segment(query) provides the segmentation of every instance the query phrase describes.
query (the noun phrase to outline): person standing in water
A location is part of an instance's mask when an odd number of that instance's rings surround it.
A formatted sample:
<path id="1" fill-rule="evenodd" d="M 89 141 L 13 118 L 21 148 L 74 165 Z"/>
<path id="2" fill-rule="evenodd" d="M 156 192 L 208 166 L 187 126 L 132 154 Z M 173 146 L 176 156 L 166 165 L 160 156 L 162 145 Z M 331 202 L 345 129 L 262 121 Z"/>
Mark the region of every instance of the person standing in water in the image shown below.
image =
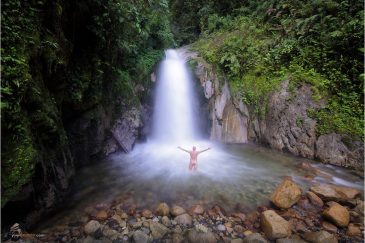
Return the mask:
<path id="1" fill-rule="evenodd" d="M 189 169 L 191 171 L 195 170 L 196 172 L 198 164 L 197 163 L 197 158 L 199 154 L 206 151 L 211 149 L 212 148 L 208 148 L 206 149 L 201 151 L 197 151 L 195 146 L 192 147 L 192 151 L 186 150 L 182 148 L 179 146 L 178 148 L 181 150 L 186 152 L 190 154 L 190 158 Z"/>

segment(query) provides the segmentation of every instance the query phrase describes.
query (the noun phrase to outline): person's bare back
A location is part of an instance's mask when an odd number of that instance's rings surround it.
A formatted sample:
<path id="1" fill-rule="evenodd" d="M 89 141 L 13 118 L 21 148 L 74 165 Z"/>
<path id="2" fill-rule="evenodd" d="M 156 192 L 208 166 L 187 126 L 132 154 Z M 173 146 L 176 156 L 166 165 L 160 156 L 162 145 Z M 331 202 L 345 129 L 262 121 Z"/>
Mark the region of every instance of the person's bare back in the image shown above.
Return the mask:
<path id="1" fill-rule="evenodd" d="M 193 146 L 192 149 L 192 151 L 186 150 L 180 147 L 177 147 L 180 149 L 190 154 L 190 158 L 189 169 L 191 171 L 195 170 L 196 172 L 198 164 L 197 163 L 197 158 L 199 154 L 208 150 L 212 148 L 209 148 L 201 151 L 197 151 L 195 146 Z"/>

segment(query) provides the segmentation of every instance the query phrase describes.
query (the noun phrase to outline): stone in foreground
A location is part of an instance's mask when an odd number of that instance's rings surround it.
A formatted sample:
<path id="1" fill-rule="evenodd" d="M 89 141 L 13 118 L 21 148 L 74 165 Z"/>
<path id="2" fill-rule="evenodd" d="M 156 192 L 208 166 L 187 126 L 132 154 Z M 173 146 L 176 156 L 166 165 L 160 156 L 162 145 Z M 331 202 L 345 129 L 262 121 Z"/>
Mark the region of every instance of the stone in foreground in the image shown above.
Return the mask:
<path id="1" fill-rule="evenodd" d="M 160 216 L 168 216 L 170 212 L 169 206 L 165 203 L 160 203 L 157 208 L 156 210 L 156 214 Z"/>
<path id="2" fill-rule="evenodd" d="M 96 232 L 100 227 L 101 226 L 99 222 L 95 220 L 92 220 L 90 221 L 85 225 L 84 230 L 86 234 L 90 235 Z"/>
<path id="3" fill-rule="evenodd" d="M 136 243 L 147 243 L 149 242 L 149 238 L 147 234 L 146 234 L 142 231 L 140 230 L 138 230 L 133 233 L 133 238 Z"/>
<path id="4" fill-rule="evenodd" d="M 338 241 L 335 236 L 325 231 L 320 231 L 316 232 L 308 232 L 304 234 L 303 238 L 307 241 L 311 243 L 338 243 Z"/>
<path id="5" fill-rule="evenodd" d="M 275 211 L 271 210 L 267 210 L 261 213 L 261 227 L 263 231 L 268 238 L 272 240 L 288 237 L 291 233 L 291 228 L 289 222 L 284 219 L 275 212 Z"/>
<path id="6" fill-rule="evenodd" d="M 347 209 L 344 207 L 336 203 L 333 204 L 323 212 L 323 216 L 336 225 L 342 227 L 344 227 L 348 225 L 350 220 L 350 215 Z"/>
<path id="7" fill-rule="evenodd" d="M 176 205 L 172 207 L 171 210 L 171 214 L 174 216 L 178 216 L 182 214 L 186 213 L 185 209 L 179 206 L 176 206 Z"/>
<path id="8" fill-rule="evenodd" d="M 310 191 L 308 191 L 307 194 L 307 196 L 311 203 L 316 206 L 321 207 L 324 205 L 324 204 L 321 198 L 319 197 L 314 193 Z"/>
<path id="9" fill-rule="evenodd" d="M 174 219 L 178 224 L 187 225 L 191 225 L 192 223 L 192 218 L 189 214 L 185 213 L 183 214 L 182 214 L 174 218 L 176 219 Z"/>
<path id="10" fill-rule="evenodd" d="M 297 202 L 300 198 L 301 194 L 301 190 L 299 186 L 289 179 L 285 179 L 275 190 L 271 196 L 271 200 L 277 207 L 286 209 L 289 208 Z"/>
<path id="11" fill-rule="evenodd" d="M 349 236 L 354 237 L 362 237 L 362 233 L 359 227 L 353 224 L 350 224 L 348 227 L 346 234 Z"/>
<path id="12" fill-rule="evenodd" d="M 194 229 L 190 230 L 189 229 L 187 236 L 189 242 L 192 243 L 216 243 L 217 241 L 216 237 L 215 237 L 214 233 L 213 233 L 209 231 L 205 233 L 199 232 L 198 232 Z"/>
<path id="13" fill-rule="evenodd" d="M 262 237 L 259 233 L 253 233 L 244 238 L 243 243 L 267 243 L 268 241 Z"/>
<path id="14" fill-rule="evenodd" d="M 276 243 L 307 243 L 307 241 L 305 241 L 302 239 L 301 238 L 301 237 L 297 235 L 294 235 L 288 238 L 284 238 L 276 240 Z"/>
<path id="15" fill-rule="evenodd" d="M 163 238 L 164 235 L 168 233 L 169 229 L 165 226 L 157 222 L 151 222 L 150 224 L 150 228 L 153 239 L 159 239 Z"/>

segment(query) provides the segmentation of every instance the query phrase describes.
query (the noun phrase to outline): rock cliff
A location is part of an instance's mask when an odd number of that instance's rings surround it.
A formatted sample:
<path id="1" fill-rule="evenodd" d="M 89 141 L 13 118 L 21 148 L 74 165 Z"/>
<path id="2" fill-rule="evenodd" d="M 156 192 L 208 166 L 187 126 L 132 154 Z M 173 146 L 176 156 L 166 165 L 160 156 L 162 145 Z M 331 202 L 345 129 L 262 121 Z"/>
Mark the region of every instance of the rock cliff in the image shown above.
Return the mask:
<path id="1" fill-rule="evenodd" d="M 363 169 L 363 142 L 357 140 L 343 134 L 326 134 L 317 136 L 316 131 L 316 120 L 310 117 L 308 110 L 315 111 L 325 105 L 325 100 L 318 101 L 314 100 L 312 90 L 309 84 L 296 85 L 293 89 L 289 89 L 290 80 L 283 80 L 278 89 L 269 95 L 265 113 L 262 117 L 255 112 L 255 107 L 250 107 L 245 104 L 237 94 L 232 94 L 229 85 L 229 81 L 222 75 L 218 75 L 218 72 L 195 52 L 189 51 L 187 47 L 183 47 L 181 50 L 188 60 L 192 60 L 195 64 L 195 74 L 200 83 L 203 88 L 205 97 L 208 101 L 209 106 L 211 127 L 210 132 L 210 139 L 229 143 L 240 143 L 253 142 L 265 145 L 278 150 L 288 152 L 297 156 L 313 159 L 317 159 L 324 163 L 357 169 Z"/>

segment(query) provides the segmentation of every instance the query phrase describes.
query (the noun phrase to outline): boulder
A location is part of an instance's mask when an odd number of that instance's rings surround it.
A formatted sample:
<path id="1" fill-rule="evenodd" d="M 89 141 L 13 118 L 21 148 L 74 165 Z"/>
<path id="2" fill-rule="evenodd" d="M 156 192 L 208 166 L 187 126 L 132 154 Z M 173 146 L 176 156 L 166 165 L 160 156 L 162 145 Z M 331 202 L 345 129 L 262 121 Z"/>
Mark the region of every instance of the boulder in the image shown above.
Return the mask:
<path id="1" fill-rule="evenodd" d="M 295 184 L 292 180 L 288 179 L 286 179 L 277 187 L 271 196 L 271 200 L 277 207 L 287 209 L 285 208 L 289 208 L 297 202 L 300 198 L 301 194 L 301 190 L 299 186 Z"/>
<path id="2" fill-rule="evenodd" d="M 332 186 L 337 193 L 340 194 L 343 199 L 353 199 L 357 196 L 360 195 L 360 190 L 353 188 L 346 187 L 340 186 Z"/>
<path id="3" fill-rule="evenodd" d="M 311 191 L 323 199 L 327 201 L 330 200 L 336 200 L 341 199 L 341 197 L 337 192 L 331 185 L 325 184 L 319 184 L 321 185 L 313 186 L 310 188 L 310 192 Z"/>
<path id="4" fill-rule="evenodd" d="M 197 214 L 199 215 L 204 213 L 204 208 L 200 205 L 195 205 L 190 209 L 190 213 L 193 214 Z"/>
<path id="5" fill-rule="evenodd" d="M 165 203 L 160 203 L 157 208 L 156 210 L 156 214 L 160 216 L 168 216 L 170 212 L 169 206 Z"/>
<path id="6" fill-rule="evenodd" d="M 309 189 L 324 200 L 327 201 L 331 200 L 338 201 L 347 201 L 351 199 L 354 199 L 356 196 L 360 194 L 360 191 L 357 189 L 339 186 L 337 186 L 326 184 L 318 184 L 320 185 L 313 186 Z"/>
<path id="7" fill-rule="evenodd" d="M 150 228 L 153 239 L 159 239 L 163 238 L 163 236 L 169 232 L 169 229 L 165 226 L 157 222 L 152 222 L 154 221 L 150 222 Z"/>
<path id="8" fill-rule="evenodd" d="M 261 227 L 266 236 L 270 239 L 273 240 L 280 238 L 284 238 L 289 236 L 291 233 L 291 228 L 289 222 L 284 219 L 275 212 L 275 211 L 271 210 L 267 210 L 261 213 Z"/>
<path id="9" fill-rule="evenodd" d="M 116 121 L 110 131 L 120 147 L 124 152 L 130 152 L 138 136 L 140 129 L 143 125 L 141 113 L 141 108 L 132 108 L 124 113 L 121 118 Z"/>
<path id="10" fill-rule="evenodd" d="M 321 198 L 319 197 L 314 193 L 310 191 L 308 191 L 307 194 L 308 199 L 309 199 L 312 204 L 319 207 L 323 207 L 324 204 Z"/>
<path id="11" fill-rule="evenodd" d="M 89 221 L 84 227 L 84 230 L 87 235 L 91 235 L 97 231 L 101 226 L 99 222 L 95 220 L 93 220 Z"/>
<path id="12" fill-rule="evenodd" d="M 336 203 L 334 204 L 333 204 L 323 212 L 323 216 L 336 225 L 342 227 L 344 227 L 348 225 L 350 220 L 350 215 L 348 210 L 344 207 Z"/>
<path id="13" fill-rule="evenodd" d="M 324 134 L 318 137 L 316 144 L 316 157 L 323 161 L 323 162 L 339 166 L 348 167 L 354 168 L 359 170 L 363 170 L 364 166 L 363 162 L 364 160 L 364 152 L 363 143 L 359 141 L 344 142 L 344 140 L 348 140 L 348 138 L 343 139 L 343 135 L 333 133 L 329 134 Z M 350 146 L 346 144 L 351 144 Z"/>
<path id="14" fill-rule="evenodd" d="M 203 243 L 201 242 L 208 243 L 216 243 L 217 241 L 215 234 L 209 231 L 205 233 L 201 232 L 198 232 L 194 229 L 190 230 L 189 230 L 187 234 L 187 238 L 190 243 Z"/>
<path id="15" fill-rule="evenodd" d="M 314 232 L 310 232 L 304 233 L 303 238 L 307 241 L 311 243 L 338 243 L 338 241 L 335 236 L 327 232 L 322 230 L 323 231 Z"/>
<path id="16" fill-rule="evenodd" d="M 189 214 L 185 213 L 180 215 L 179 215 L 174 218 L 174 219 L 178 224 L 187 225 L 191 225 L 192 223 L 192 218 Z"/>
<path id="17" fill-rule="evenodd" d="M 171 210 L 171 214 L 174 216 L 178 216 L 182 214 L 186 213 L 185 209 L 179 206 L 176 206 L 176 205 L 172 207 Z"/>
<path id="18" fill-rule="evenodd" d="M 262 234 L 257 233 L 254 233 L 250 234 L 246 237 L 244 238 L 243 243 L 265 243 L 269 242 L 260 235 Z"/>

